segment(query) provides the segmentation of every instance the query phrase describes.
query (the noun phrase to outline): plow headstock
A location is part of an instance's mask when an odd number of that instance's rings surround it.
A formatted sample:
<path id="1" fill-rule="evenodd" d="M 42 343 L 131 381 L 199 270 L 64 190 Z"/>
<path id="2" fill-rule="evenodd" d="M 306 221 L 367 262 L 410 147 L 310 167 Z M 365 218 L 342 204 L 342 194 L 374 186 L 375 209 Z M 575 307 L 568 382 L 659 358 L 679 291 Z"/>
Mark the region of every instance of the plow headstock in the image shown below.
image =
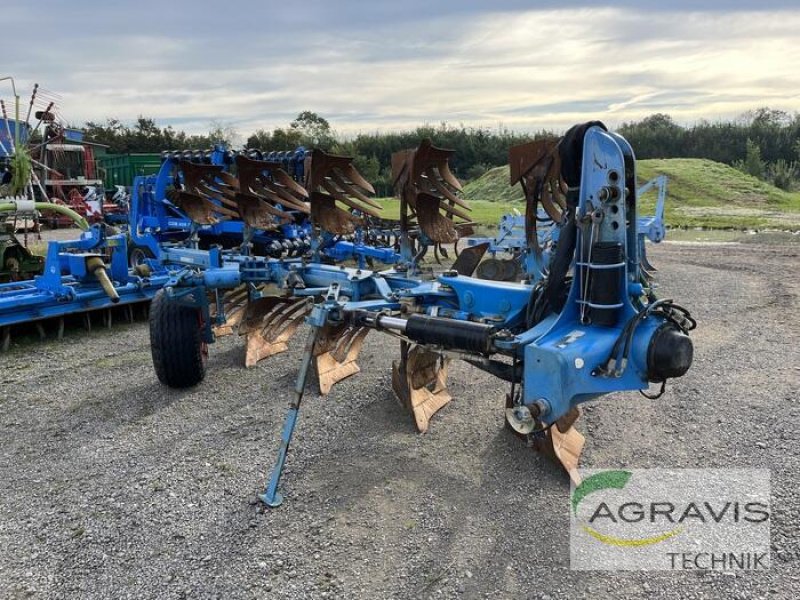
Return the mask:
<path id="1" fill-rule="evenodd" d="M 472 223 L 468 213 L 471 209 L 463 198 L 458 195 L 462 188 L 460 183 L 450 170 L 448 161 L 455 151 L 436 147 L 427 139 L 422 141 L 418 148 L 397 152 L 392 155 L 392 175 L 395 191 L 401 202 L 400 215 L 401 232 L 406 235 L 413 235 L 415 229 L 419 229 L 426 239 L 433 244 L 455 243 L 459 237 Z"/>
<path id="2" fill-rule="evenodd" d="M 353 158 L 329 154 L 316 148 L 305 160 L 305 186 L 310 194 L 311 214 L 312 222 L 323 231 L 339 235 L 353 234 L 357 226 L 363 225 L 365 215 L 379 219 L 381 206 L 367 195 L 376 193 L 373 186 L 359 173 L 353 163 Z"/>

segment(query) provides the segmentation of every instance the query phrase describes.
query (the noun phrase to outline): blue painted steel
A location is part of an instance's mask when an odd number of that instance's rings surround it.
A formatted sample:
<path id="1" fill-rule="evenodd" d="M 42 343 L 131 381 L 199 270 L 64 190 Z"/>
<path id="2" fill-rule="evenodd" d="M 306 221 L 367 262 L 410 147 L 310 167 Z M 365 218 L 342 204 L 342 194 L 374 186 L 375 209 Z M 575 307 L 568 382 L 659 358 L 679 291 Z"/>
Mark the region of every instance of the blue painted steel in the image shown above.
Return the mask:
<path id="1" fill-rule="evenodd" d="M 400 261 L 400 255 L 391 248 L 381 247 L 374 247 L 368 246 L 362 243 L 356 243 L 345 241 L 338 241 L 331 247 L 324 251 L 325 255 L 338 262 L 342 262 L 348 260 L 358 259 L 362 257 L 375 259 L 385 264 L 394 264 Z"/>
<path id="2" fill-rule="evenodd" d="M 498 234 L 495 238 L 473 236 L 466 239 L 469 247 L 489 242 L 488 254 L 519 260 L 525 272 L 533 283 L 545 277 L 551 256 L 552 245 L 558 241 L 559 224 L 553 222 L 540 207 L 537 216 L 537 231 L 538 243 L 542 251 L 538 252 L 533 249 L 528 249 L 525 237 L 525 217 L 517 212 L 503 215 L 498 226 Z M 637 201 L 653 188 L 657 190 L 656 210 L 654 215 L 643 216 L 637 218 L 638 253 L 644 257 L 645 239 L 657 244 L 666 237 L 666 228 L 664 218 L 664 208 L 667 190 L 668 177 L 660 174 L 637 189 Z"/>
<path id="3" fill-rule="evenodd" d="M 101 226 L 94 226 L 88 231 L 84 232 L 75 240 L 49 242 L 43 274 L 33 280 L 0 284 L 0 327 L 75 314 L 132 303 L 150 300 L 169 279 L 166 273 L 156 273 L 144 278 L 128 271 L 126 239 L 124 235 L 105 236 Z M 95 275 L 87 270 L 87 259 L 101 256 L 110 251 L 112 259 L 106 265 L 106 270 L 120 301 L 115 302 L 106 294 Z"/>
<path id="4" fill-rule="evenodd" d="M 285 463 L 289 447 L 296 424 L 308 374 L 311 366 L 314 353 L 314 349 L 320 329 L 328 319 L 328 304 L 316 305 L 307 319 L 310 328 L 303 356 L 295 385 L 294 396 L 290 403 L 281 438 L 281 443 L 275 465 L 264 493 L 259 496 L 260 500 L 269 507 L 279 507 L 284 499 L 278 491 L 278 487 Z"/>

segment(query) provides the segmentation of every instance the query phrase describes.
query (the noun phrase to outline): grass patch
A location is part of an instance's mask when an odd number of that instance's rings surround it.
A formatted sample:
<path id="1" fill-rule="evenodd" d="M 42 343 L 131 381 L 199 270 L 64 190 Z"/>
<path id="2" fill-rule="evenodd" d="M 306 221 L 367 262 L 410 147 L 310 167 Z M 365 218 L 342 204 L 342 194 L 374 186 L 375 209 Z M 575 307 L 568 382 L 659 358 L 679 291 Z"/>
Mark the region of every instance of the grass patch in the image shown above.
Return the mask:
<path id="1" fill-rule="evenodd" d="M 524 212 L 524 204 L 521 202 L 494 202 L 480 200 L 468 202 L 472 209 L 470 214 L 475 222 L 488 227 L 496 227 L 501 217 L 515 209 Z M 400 201 L 394 198 L 380 198 L 376 200 L 383 207 L 382 216 L 388 219 L 399 219 Z"/>
<path id="2" fill-rule="evenodd" d="M 724 164 L 704 159 L 656 159 L 637 161 L 637 173 L 640 184 L 662 173 L 669 177 L 665 219 L 670 227 L 696 227 L 730 229 L 770 228 L 788 230 L 800 230 L 800 193 L 786 192 Z M 465 184 L 464 195 L 471 204 L 495 203 L 523 210 L 523 195 L 520 186 L 509 186 L 509 166 L 493 168 L 483 176 Z M 655 209 L 656 195 L 653 190 L 640 200 L 640 214 L 652 214 Z"/>

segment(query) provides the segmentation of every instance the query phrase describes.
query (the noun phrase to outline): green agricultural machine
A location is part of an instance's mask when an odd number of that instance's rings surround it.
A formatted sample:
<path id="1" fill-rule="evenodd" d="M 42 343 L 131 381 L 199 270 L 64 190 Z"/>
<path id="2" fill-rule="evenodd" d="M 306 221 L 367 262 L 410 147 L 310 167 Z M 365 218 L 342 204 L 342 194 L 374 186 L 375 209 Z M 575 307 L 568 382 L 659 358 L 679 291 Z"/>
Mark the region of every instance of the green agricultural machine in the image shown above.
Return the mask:
<path id="1" fill-rule="evenodd" d="M 130 187 L 135 177 L 140 176 L 152 175 L 158 173 L 162 163 L 161 155 L 157 153 L 135 153 L 133 154 L 108 154 L 97 157 L 99 172 L 106 190 L 114 190 L 116 186 Z"/>
<path id="2" fill-rule="evenodd" d="M 4 222 L 0 221 L 0 283 L 6 283 L 30 279 L 42 273 L 44 266 L 44 257 L 35 255 L 21 242 L 16 238 L 13 222 Z"/>

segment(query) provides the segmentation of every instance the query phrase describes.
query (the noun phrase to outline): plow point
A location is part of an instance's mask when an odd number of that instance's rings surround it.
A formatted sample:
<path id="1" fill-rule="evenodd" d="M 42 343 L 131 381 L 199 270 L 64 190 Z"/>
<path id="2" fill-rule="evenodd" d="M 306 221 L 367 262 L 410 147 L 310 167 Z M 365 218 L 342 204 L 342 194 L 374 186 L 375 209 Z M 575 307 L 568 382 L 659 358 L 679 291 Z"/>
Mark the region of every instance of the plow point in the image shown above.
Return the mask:
<path id="1" fill-rule="evenodd" d="M 575 485 L 580 484 L 581 478 L 577 468 L 585 442 L 585 437 L 572 426 L 580 415 L 579 409 L 574 408 L 555 423 L 546 433 L 537 446 L 538 449 L 560 464 L 567 472 Z"/>
<path id="2" fill-rule="evenodd" d="M 417 429 L 421 433 L 426 432 L 433 415 L 452 400 L 446 386 L 447 370 L 449 359 L 444 359 L 437 353 L 426 350 L 419 346 L 415 346 L 408 354 L 406 360 L 394 361 L 392 373 L 392 384 L 393 390 L 399 402 L 411 412 Z"/>

